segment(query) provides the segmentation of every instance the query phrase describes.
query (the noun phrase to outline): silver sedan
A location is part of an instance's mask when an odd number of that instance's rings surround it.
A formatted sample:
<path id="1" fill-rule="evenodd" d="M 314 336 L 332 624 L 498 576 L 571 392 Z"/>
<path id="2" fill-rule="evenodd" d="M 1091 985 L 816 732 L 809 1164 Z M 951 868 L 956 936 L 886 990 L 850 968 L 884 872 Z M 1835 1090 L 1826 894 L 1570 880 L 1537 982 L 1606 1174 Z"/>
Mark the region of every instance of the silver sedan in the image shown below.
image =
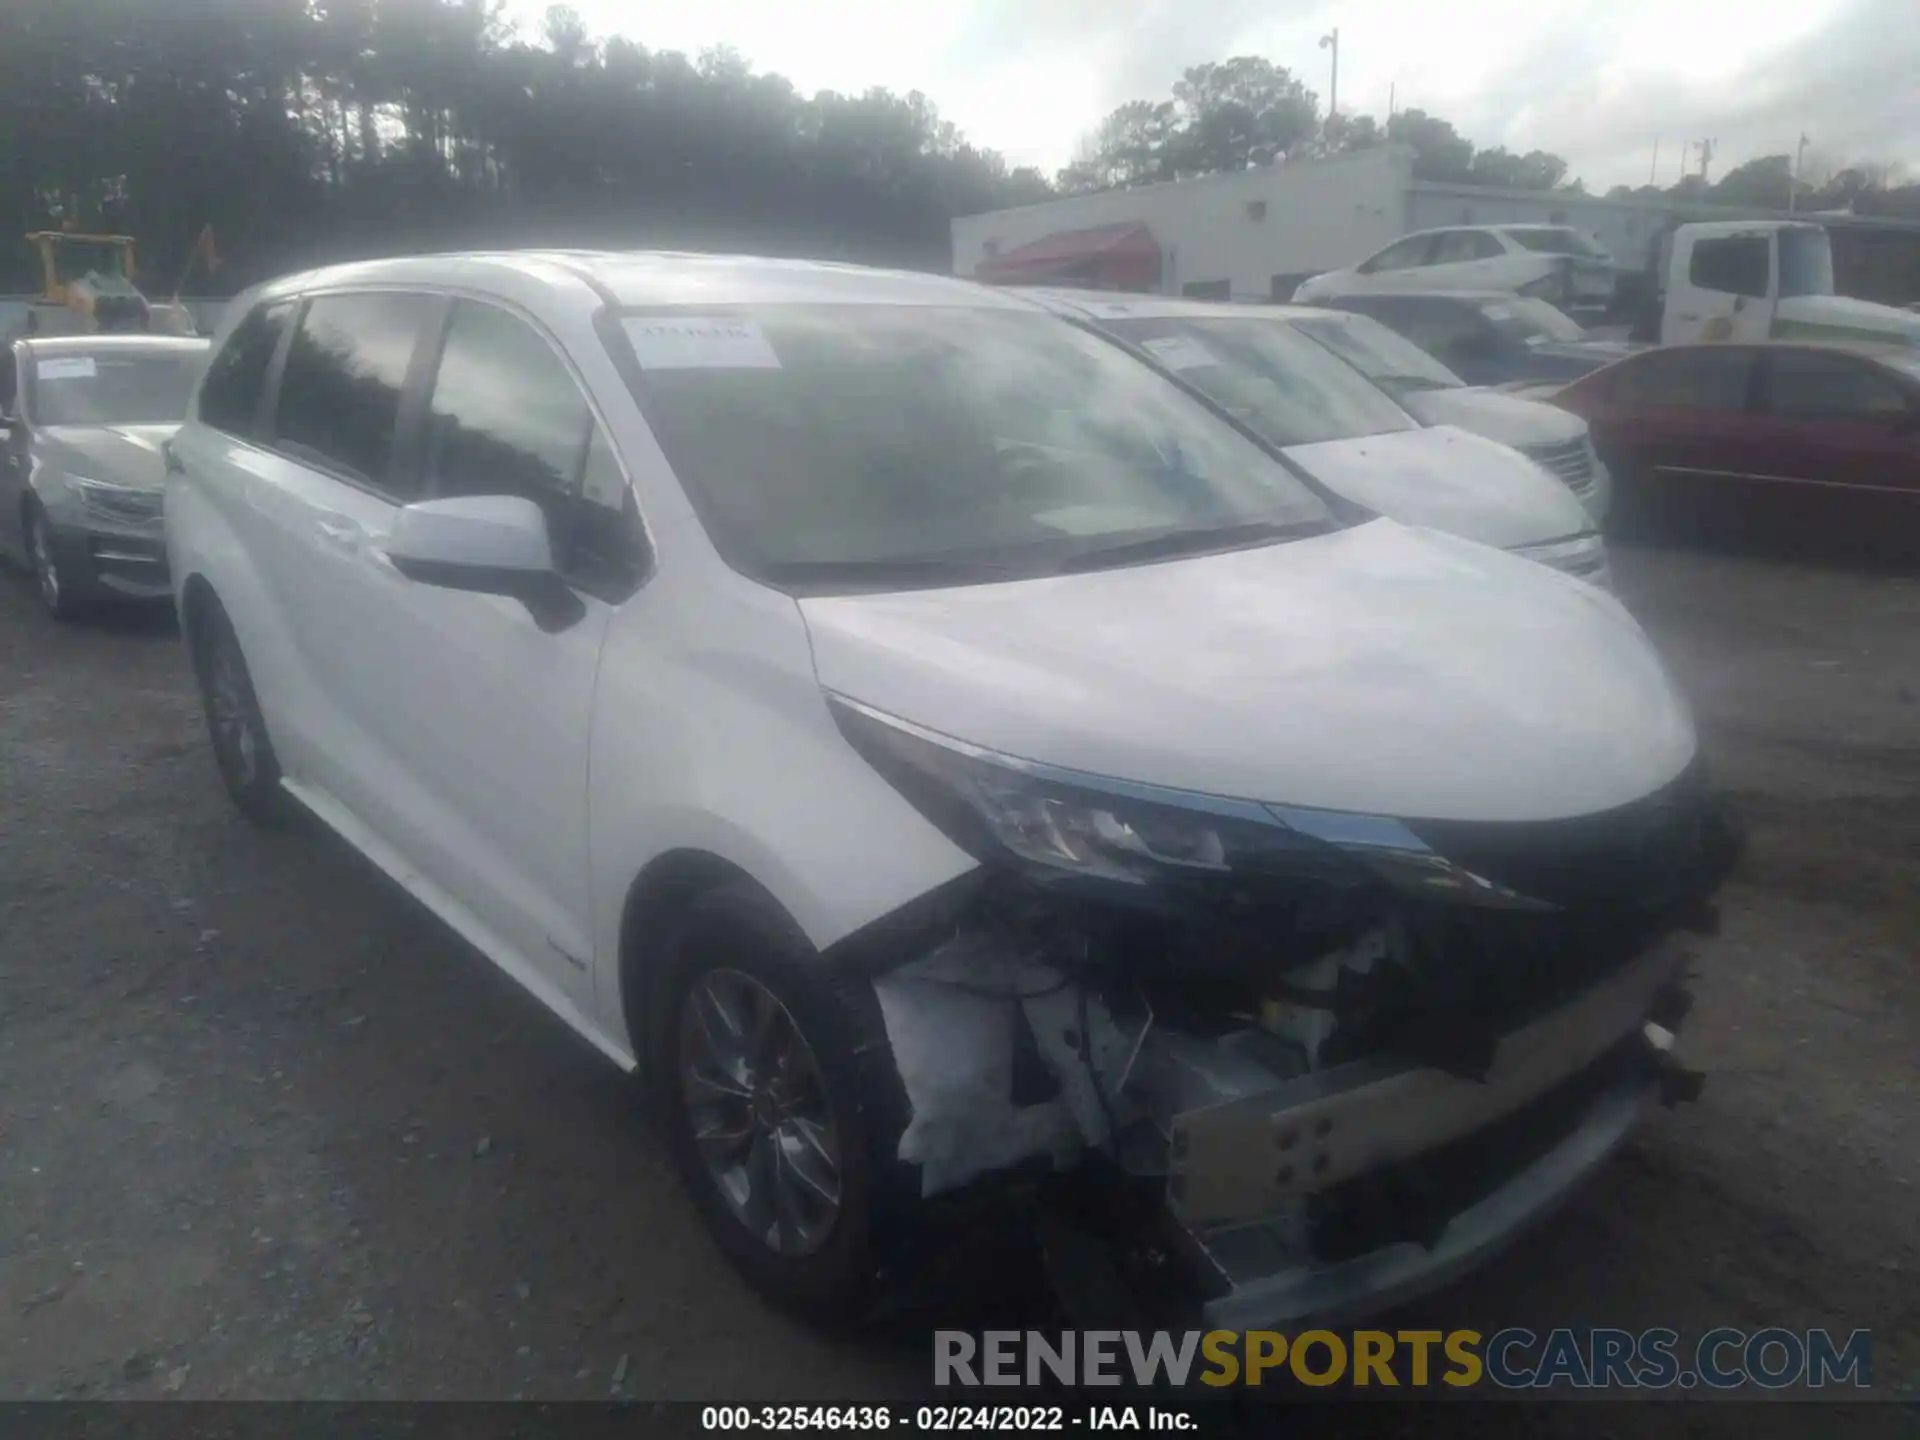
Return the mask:
<path id="1" fill-rule="evenodd" d="M 67 619 L 104 600 L 162 600 L 170 594 L 162 526 L 163 445 L 184 419 L 189 398 L 208 351 L 207 341 L 138 334 L 16 339 L 0 356 L 0 553 L 29 568 L 44 606 L 55 618 Z"/>

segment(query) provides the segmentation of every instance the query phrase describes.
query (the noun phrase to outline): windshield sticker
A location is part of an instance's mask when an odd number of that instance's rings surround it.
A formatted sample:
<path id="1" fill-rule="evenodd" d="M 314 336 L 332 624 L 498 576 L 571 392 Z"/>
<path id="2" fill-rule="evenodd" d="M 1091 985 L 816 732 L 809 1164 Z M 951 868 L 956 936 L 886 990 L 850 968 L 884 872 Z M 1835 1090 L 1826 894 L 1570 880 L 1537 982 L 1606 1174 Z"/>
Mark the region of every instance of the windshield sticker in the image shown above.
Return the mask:
<path id="1" fill-rule="evenodd" d="M 1514 318 L 1516 312 L 1511 306 L 1503 304 L 1490 304 L 1483 308 L 1483 314 L 1489 319 L 1495 321 L 1508 320 Z"/>
<path id="2" fill-rule="evenodd" d="M 1219 364 L 1217 358 L 1199 341 L 1189 336 L 1171 336 L 1142 341 L 1142 347 L 1166 368 L 1177 371 Z"/>
<path id="3" fill-rule="evenodd" d="M 780 361 L 758 325 L 752 321 L 725 317 L 628 318 L 623 326 L 643 370 L 709 369 L 781 369 Z"/>
<path id="4" fill-rule="evenodd" d="M 96 377 L 96 361 L 91 356 L 39 360 L 36 372 L 39 379 L 45 381 L 86 378 L 91 379 Z"/>

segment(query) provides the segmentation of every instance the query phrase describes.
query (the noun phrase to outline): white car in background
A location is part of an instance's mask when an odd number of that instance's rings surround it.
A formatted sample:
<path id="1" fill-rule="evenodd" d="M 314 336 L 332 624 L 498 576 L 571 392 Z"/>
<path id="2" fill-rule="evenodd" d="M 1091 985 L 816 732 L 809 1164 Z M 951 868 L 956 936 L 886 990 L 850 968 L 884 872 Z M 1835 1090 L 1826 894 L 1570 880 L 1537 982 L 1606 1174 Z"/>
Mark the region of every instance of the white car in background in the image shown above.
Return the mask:
<path id="1" fill-rule="evenodd" d="M 1368 315 L 1304 308 L 1287 313 L 1287 322 L 1360 371 L 1427 426 L 1452 425 L 1517 449 L 1565 484 L 1581 502 L 1597 526 L 1605 523 L 1611 505 L 1612 475 L 1595 451 L 1586 421 L 1551 404 L 1483 386 L 1471 386 L 1426 351 Z"/>
<path id="2" fill-rule="evenodd" d="M 1372 289 L 1428 289 L 1499 290 L 1544 299 L 1563 308 L 1602 308 L 1612 301 L 1618 267 L 1609 252 L 1593 237 L 1567 226 L 1493 225 L 1424 230 L 1405 236 L 1350 269 L 1327 272 L 1301 283 L 1293 294 L 1294 303 L 1319 303 L 1334 296 Z"/>
<path id="3" fill-rule="evenodd" d="M 1607 554 L 1594 517 L 1561 477 L 1506 443 L 1486 438 L 1464 426 L 1424 420 L 1355 366 L 1297 328 L 1299 322 L 1323 319 L 1327 312 L 1106 292 L 1036 289 L 1020 292 L 1057 314 L 1077 320 L 1137 349 L 1208 396 L 1324 486 L 1345 499 L 1393 519 L 1508 550 L 1605 587 L 1612 584 Z"/>

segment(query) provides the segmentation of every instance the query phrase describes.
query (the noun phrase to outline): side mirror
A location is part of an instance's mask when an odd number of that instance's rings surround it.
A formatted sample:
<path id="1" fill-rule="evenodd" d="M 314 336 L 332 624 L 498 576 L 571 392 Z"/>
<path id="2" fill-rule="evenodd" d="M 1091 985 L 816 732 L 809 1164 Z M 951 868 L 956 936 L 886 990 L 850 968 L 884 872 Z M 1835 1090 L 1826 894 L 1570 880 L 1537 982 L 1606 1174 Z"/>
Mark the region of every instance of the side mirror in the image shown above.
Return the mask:
<path id="1" fill-rule="evenodd" d="M 532 501 L 521 496 L 487 495 L 431 500 L 405 506 L 397 514 L 385 548 L 387 557 L 402 576 L 426 585 L 519 599 L 541 630 L 551 634 L 568 628 L 586 616 L 586 606 L 555 570 L 545 513 Z"/>

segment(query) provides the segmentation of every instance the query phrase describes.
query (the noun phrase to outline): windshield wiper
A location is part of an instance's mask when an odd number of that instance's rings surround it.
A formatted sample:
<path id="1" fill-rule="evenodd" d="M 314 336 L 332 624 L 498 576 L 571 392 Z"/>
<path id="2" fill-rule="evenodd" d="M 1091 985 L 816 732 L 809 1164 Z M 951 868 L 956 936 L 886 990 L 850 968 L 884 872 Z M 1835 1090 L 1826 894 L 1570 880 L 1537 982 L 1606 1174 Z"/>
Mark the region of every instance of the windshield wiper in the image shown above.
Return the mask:
<path id="1" fill-rule="evenodd" d="M 1413 391 L 1422 391 L 1455 388 L 1461 388 L 1451 383 L 1425 376 L 1393 374 L 1388 374 L 1374 377 L 1377 384 Z"/>
<path id="2" fill-rule="evenodd" d="M 1209 528 L 1184 528 L 1156 533 L 1139 539 L 1095 546 L 1077 551 L 1052 566 L 1049 573 L 1064 574 L 1173 557 L 1221 551 L 1322 534 L 1341 527 L 1329 518 L 1289 522 L 1265 521 Z"/>
<path id="3" fill-rule="evenodd" d="M 760 573 L 775 584 L 876 586 L 961 584 L 1004 577 L 1016 568 L 1005 563 L 975 558 L 934 556 L 863 560 L 778 561 L 767 564 Z"/>

